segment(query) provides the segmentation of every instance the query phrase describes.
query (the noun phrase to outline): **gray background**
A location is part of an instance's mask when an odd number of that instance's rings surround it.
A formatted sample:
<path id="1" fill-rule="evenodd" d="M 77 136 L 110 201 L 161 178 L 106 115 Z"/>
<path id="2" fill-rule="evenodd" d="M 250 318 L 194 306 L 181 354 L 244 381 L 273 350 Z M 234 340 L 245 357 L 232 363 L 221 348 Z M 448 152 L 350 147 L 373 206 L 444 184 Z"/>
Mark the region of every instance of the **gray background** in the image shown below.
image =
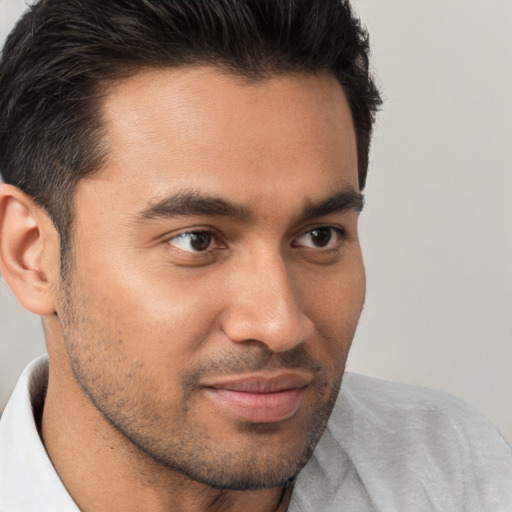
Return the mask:
<path id="1" fill-rule="evenodd" d="M 360 223 L 368 277 L 368 293 L 365 309 L 349 360 L 348 369 L 383 378 L 418 384 L 450 392 L 472 404 L 496 424 L 508 440 L 512 442 L 512 148 L 512 2 L 508 0 L 357 0 L 353 4 L 369 29 L 373 47 L 373 67 L 387 101 L 378 120 L 367 192 L 367 208 Z M 39 319 L 21 310 L 0 277 L 0 409 L 4 405 L 20 371 L 30 359 L 44 351 Z M 0 41 L 24 8 L 21 0 L 0 0 Z"/>

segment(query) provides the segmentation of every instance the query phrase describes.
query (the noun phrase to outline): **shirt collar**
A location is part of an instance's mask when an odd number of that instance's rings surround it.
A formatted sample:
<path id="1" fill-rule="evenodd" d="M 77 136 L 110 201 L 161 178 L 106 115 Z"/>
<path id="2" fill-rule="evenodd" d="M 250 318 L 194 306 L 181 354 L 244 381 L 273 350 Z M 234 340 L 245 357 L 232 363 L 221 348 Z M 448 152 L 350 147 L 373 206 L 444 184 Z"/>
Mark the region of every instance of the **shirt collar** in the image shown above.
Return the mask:
<path id="1" fill-rule="evenodd" d="M 48 358 L 44 356 L 32 362 L 23 372 L 5 409 L 0 422 L 0 510 L 22 510 L 26 512 L 79 512 L 78 508 L 68 493 L 53 466 L 38 432 L 35 415 L 42 410 L 48 378 Z"/>

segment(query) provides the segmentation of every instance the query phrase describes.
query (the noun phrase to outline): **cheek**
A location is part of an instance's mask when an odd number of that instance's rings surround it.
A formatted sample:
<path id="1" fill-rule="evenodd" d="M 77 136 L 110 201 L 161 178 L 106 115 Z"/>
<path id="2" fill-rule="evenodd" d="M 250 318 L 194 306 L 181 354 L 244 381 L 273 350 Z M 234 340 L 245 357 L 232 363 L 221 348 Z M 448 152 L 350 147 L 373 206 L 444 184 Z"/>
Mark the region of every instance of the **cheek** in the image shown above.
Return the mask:
<path id="1" fill-rule="evenodd" d="M 80 333 L 75 332 L 90 348 L 90 352 L 100 353 L 103 361 L 130 369 L 130 373 L 143 376 L 152 381 L 158 381 L 163 388 L 175 385 L 172 381 L 176 373 L 196 362 L 204 355 L 203 345 L 211 338 L 219 315 L 218 308 L 219 300 L 215 300 L 215 291 L 219 288 L 202 282 L 177 277 L 164 269 L 152 272 L 147 268 L 119 268 L 121 262 L 117 260 L 117 268 L 103 266 L 98 279 L 91 280 L 83 271 L 78 271 L 75 292 L 79 304 L 75 311 L 82 317 Z"/>
<path id="2" fill-rule="evenodd" d="M 346 358 L 360 317 L 364 301 L 366 284 L 364 267 L 361 258 L 355 258 L 351 264 L 342 266 L 329 273 L 322 279 L 317 279 L 315 286 L 310 285 L 304 288 L 305 310 L 315 325 L 317 332 L 325 342 L 326 351 L 338 358 Z"/>
<path id="3" fill-rule="evenodd" d="M 302 292 L 309 309 L 315 317 L 322 318 L 322 323 L 341 322 L 357 323 L 364 302 L 366 283 L 364 267 L 361 259 L 357 258 L 348 265 L 341 265 L 336 268 L 329 269 L 316 276 L 306 276 L 302 280 Z"/>

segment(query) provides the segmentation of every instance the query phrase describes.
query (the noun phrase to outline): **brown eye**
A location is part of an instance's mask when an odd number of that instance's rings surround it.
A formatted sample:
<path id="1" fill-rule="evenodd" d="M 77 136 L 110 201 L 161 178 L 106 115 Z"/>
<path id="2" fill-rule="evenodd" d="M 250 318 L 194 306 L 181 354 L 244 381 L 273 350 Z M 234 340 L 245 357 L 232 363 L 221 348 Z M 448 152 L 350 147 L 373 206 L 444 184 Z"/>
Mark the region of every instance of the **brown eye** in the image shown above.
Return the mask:
<path id="1" fill-rule="evenodd" d="M 211 248 L 213 236 L 211 232 L 207 231 L 194 231 L 190 232 L 182 233 L 172 238 L 168 242 L 169 244 L 183 251 L 192 252 L 204 252 Z"/>
<path id="2" fill-rule="evenodd" d="M 325 226 L 327 227 L 318 227 L 307 232 L 300 237 L 294 242 L 294 246 L 311 248 L 316 249 L 329 249 L 334 248 L 338 245 L 342 235 L 341 230 L 331 227 Z"/>
<path id="3" fill-rule="evenodd" d="M 333 234 L 331 228 L 320 228 L 311 231 L 310 233 L 311 243 L 317 247 L 324 247 L 328 245 L 332 238 Z"/>

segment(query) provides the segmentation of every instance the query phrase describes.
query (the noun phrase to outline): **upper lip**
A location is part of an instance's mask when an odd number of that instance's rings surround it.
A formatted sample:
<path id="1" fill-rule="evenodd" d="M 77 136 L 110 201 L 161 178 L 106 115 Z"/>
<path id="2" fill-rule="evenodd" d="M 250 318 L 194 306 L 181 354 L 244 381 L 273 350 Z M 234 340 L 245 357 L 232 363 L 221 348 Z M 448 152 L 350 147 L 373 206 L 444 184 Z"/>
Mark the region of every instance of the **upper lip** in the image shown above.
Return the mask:
<path id="1" fill-rule="evenodd" d="M 221 389 L 238 392 L 255 393 L 275 393 L 286 390 L 292 389 L 303 388 L 309 385 L 312 380 L 312 375 L 306 372 L 294 371 L 280 371 L 280 372 L 269 374 L 264 373 L 239 375 L 228 377 L 215 381 L 202 384 L 207 388 Z"/>

